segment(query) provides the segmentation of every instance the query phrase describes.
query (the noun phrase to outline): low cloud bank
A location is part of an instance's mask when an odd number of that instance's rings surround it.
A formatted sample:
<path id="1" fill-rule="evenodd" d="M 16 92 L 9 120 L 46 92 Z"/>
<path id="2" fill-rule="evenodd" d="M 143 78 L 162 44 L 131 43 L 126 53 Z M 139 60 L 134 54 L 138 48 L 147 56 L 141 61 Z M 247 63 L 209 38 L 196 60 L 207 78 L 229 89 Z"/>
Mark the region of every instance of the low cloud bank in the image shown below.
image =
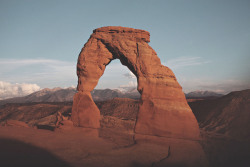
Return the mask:
<path id="1" fill-rule="evenodd" d="M 137 87 L 137 81 L 129 81 L 129 83 L 125 85 L 120 85 L 119 88 L 132 88 Z"/>
<path id="2" fill-rule="evenodd" d="M 18 84 L 20 83 L 13 84 L 8 82 L 0 81 L 0 100 L 6 99 L 9 98 L 23 96 L 30 94 L 39 90 L 40 90 L 40 87 L 36 84 L 30 84 L 24 83 Z"/>
<path id="3" fill-rule="evenodd" d="M 125 76 L 127 78 L 131 79 L 135 79 L 137 77 L 130 71 L 127 73 L 123 74 L 123 76 Z"/>

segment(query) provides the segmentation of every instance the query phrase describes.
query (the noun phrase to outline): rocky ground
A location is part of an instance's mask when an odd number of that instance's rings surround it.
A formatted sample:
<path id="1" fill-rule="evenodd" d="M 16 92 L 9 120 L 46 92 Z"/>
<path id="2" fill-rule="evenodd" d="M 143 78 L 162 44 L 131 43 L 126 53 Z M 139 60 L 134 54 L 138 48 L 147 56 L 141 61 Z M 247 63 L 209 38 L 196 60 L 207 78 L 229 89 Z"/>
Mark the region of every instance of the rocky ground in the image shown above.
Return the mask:
<path id="1" fill-rule="evenodd" d="M 202 158 L 201 146 L 197 141 L 192 141 L 192 142 L 181 139 L 167 139 L 155 138 L 147 139 L 147 136 L 135 136 L 134 140 L 136 143 L 127 142 L 134 139 L 121 140 L 110 138 L 103 138 L 96 129 L 76 128 L 67 128 L 57 129 L 53 133 L 52 131 L 21 127 L 0 127 L 0 144 L 1 148 L 0 155 L 1 164 L 5 166 L 70 166 L 83 167 L 81 166 L 93 167 L 122 166 L 120 167 L 155 166 L 177 166 L 173 164 L 178 164 L 178 166 L 202 166 L 206 164 L 206 160 Z M 122 133 L 120 131 L 115 134 L 121 139 L 123 139 L 121 135 L 116 134 Z M 196 156 L 201 156 L 201 158 L 197 161 Z M 180 156 L 182 157 L 181 161 L 178 160 Z M 109 133 L 118 132 L 114 130 Z"/>
<path id="2" fill-rule="evenodd" d="M 6 166 L 95 166 L 201 166 L 221 167 L 228 166 L 249 166 L 250 162 L 250 142 L 248 137 L 249 127 L 249 121 L 244 121 L 249 119 L 249 91 L 238 92 L 212 100 L 196 100 L 189 103 L 200 125 L 201 131 L 201 140 L 195 141 L 186 140 L 135 135 L 133 131 L 138 110 L 139 101 L 131 99 L 121 99 L 117 98 L 103 102 L 96 102 L 97 105 L 101 112 L 101 128 L 98 130 L 82 128 L 75 128 L 66 120 L 69 118 L 72 104 L 71 102 L 53 103 L 36 103 L 14 104 L 6 104 L 0 107 L 0 149 L 0 162 Z M 57 124 L 60 118 L 63 124 Z M 201 156 L 197 160 L 197 156 Z"/>

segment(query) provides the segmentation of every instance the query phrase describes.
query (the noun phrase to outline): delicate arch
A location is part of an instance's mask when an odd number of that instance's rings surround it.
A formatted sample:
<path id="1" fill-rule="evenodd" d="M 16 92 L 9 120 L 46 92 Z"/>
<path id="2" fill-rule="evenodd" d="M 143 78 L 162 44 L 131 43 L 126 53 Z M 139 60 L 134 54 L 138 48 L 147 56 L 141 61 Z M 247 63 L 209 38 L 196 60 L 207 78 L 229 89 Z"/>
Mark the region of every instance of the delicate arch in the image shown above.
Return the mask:
<path id="1" fill-rule="evenodd" d="M 121 63 L 129 68 L 131 72 L 133 72 L 137 78 L 138 84 L 138 90 L 141 94 L 141 103 L 139 108 L 139 112 L 136 123 L 135 132 L 142 134 L 173 137 L 192 138 L 199 138 L 199 131 L 198 124 L 193 114 L 186 101 L 184 94 L 173 73 L 169 68 L 162 65 L 156 53 L 148 44 L 150 41 L 150 35 L 148 31 L 122 27 L 103 27 L 94 30 L 92 35 L 79 54 L 77 66 L 78 84 L 78 92 L 74 97 L 72 112 L 72 120 L 75 126 L 79 126 L 95 128 L 100 128 L 100 113 L 92 99 L 90 92 L 94 89 L 108 64 L 114 59 L 120 59 Z"/>

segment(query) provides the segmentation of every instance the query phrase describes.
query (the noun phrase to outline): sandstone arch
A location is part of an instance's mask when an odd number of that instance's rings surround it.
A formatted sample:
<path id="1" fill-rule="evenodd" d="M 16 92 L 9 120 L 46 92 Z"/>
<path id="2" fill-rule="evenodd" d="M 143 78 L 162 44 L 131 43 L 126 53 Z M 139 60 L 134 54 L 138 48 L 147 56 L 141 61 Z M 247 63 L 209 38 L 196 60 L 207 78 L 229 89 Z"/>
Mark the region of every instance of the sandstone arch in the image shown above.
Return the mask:
<path id="1" fill-rule="evenodd" d="M 95 29 L 79 55 L 77 64 L 78 86 L 78 93 L 75 94 L 73 103 L 72 114 L 72 120 L 75 126 L 78 126 L 94 128 L 99 128 L 100 113 L 99 110 L 93 101 L 90 92 L 94 89 L 97 84 L 99 79 L 103 74 L 106 66 L 114 59 L 120 59 L 121 63 L 129 68 L 134 73 L 137 78 L 138 86 L 138 90 L 141 94 L 141 103 L 139 108 L 139 112 L 136 123 L 135 132 L 141 134 L 160 136 L 197 139 L 199 136 L 199 129 L 198 124 L 191 110 L 188 105 L 181 87 L 178 83 L 174 74 L 168 67 L 163 66 L 155 51 L 147 44 L 150 42 L 150 36 L 149 32 L 143 30 L 121 27 L 103 27 L 101 28 Z"/>

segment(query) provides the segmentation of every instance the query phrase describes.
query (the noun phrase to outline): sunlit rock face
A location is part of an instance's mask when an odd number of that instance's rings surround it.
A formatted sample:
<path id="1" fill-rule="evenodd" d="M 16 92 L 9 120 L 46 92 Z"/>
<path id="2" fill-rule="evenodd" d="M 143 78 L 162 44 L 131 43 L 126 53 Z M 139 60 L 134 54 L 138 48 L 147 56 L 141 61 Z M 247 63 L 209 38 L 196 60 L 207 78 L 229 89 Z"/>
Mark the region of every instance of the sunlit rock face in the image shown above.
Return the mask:
<path id="1" fill-rule="evenodd" d="M 89 39 L 80 52 L 77 65 L 78 85 L 78 93 L 75 94 L 73 103 L 72 114 L 72 120 L 75 126 L 98 128 L 100 127 L 100 113 L 93 100 L 90 93 L 96 86 L 106 67 L 112 60 L 119 59 L 123 65 L 127 66 L 132 73 L 137 77 L 138 84 L 138 88 L 137 88 L 141 95 L 141 99 L 135 129 L 135 133 L 148 135 L 180 138 L 199 139 L 199 131 L 198 124 L 191 110 L 188 105 L 181 87 L 177 81 L 173 72 L 167 67 L 161 64 L 161 62 L 155 51 L 149 46 L 150 38 L 150 33 L 146 31 L 137 29 L 122 27 L 103 27 L 101 28 L 95 29 Z"/>

